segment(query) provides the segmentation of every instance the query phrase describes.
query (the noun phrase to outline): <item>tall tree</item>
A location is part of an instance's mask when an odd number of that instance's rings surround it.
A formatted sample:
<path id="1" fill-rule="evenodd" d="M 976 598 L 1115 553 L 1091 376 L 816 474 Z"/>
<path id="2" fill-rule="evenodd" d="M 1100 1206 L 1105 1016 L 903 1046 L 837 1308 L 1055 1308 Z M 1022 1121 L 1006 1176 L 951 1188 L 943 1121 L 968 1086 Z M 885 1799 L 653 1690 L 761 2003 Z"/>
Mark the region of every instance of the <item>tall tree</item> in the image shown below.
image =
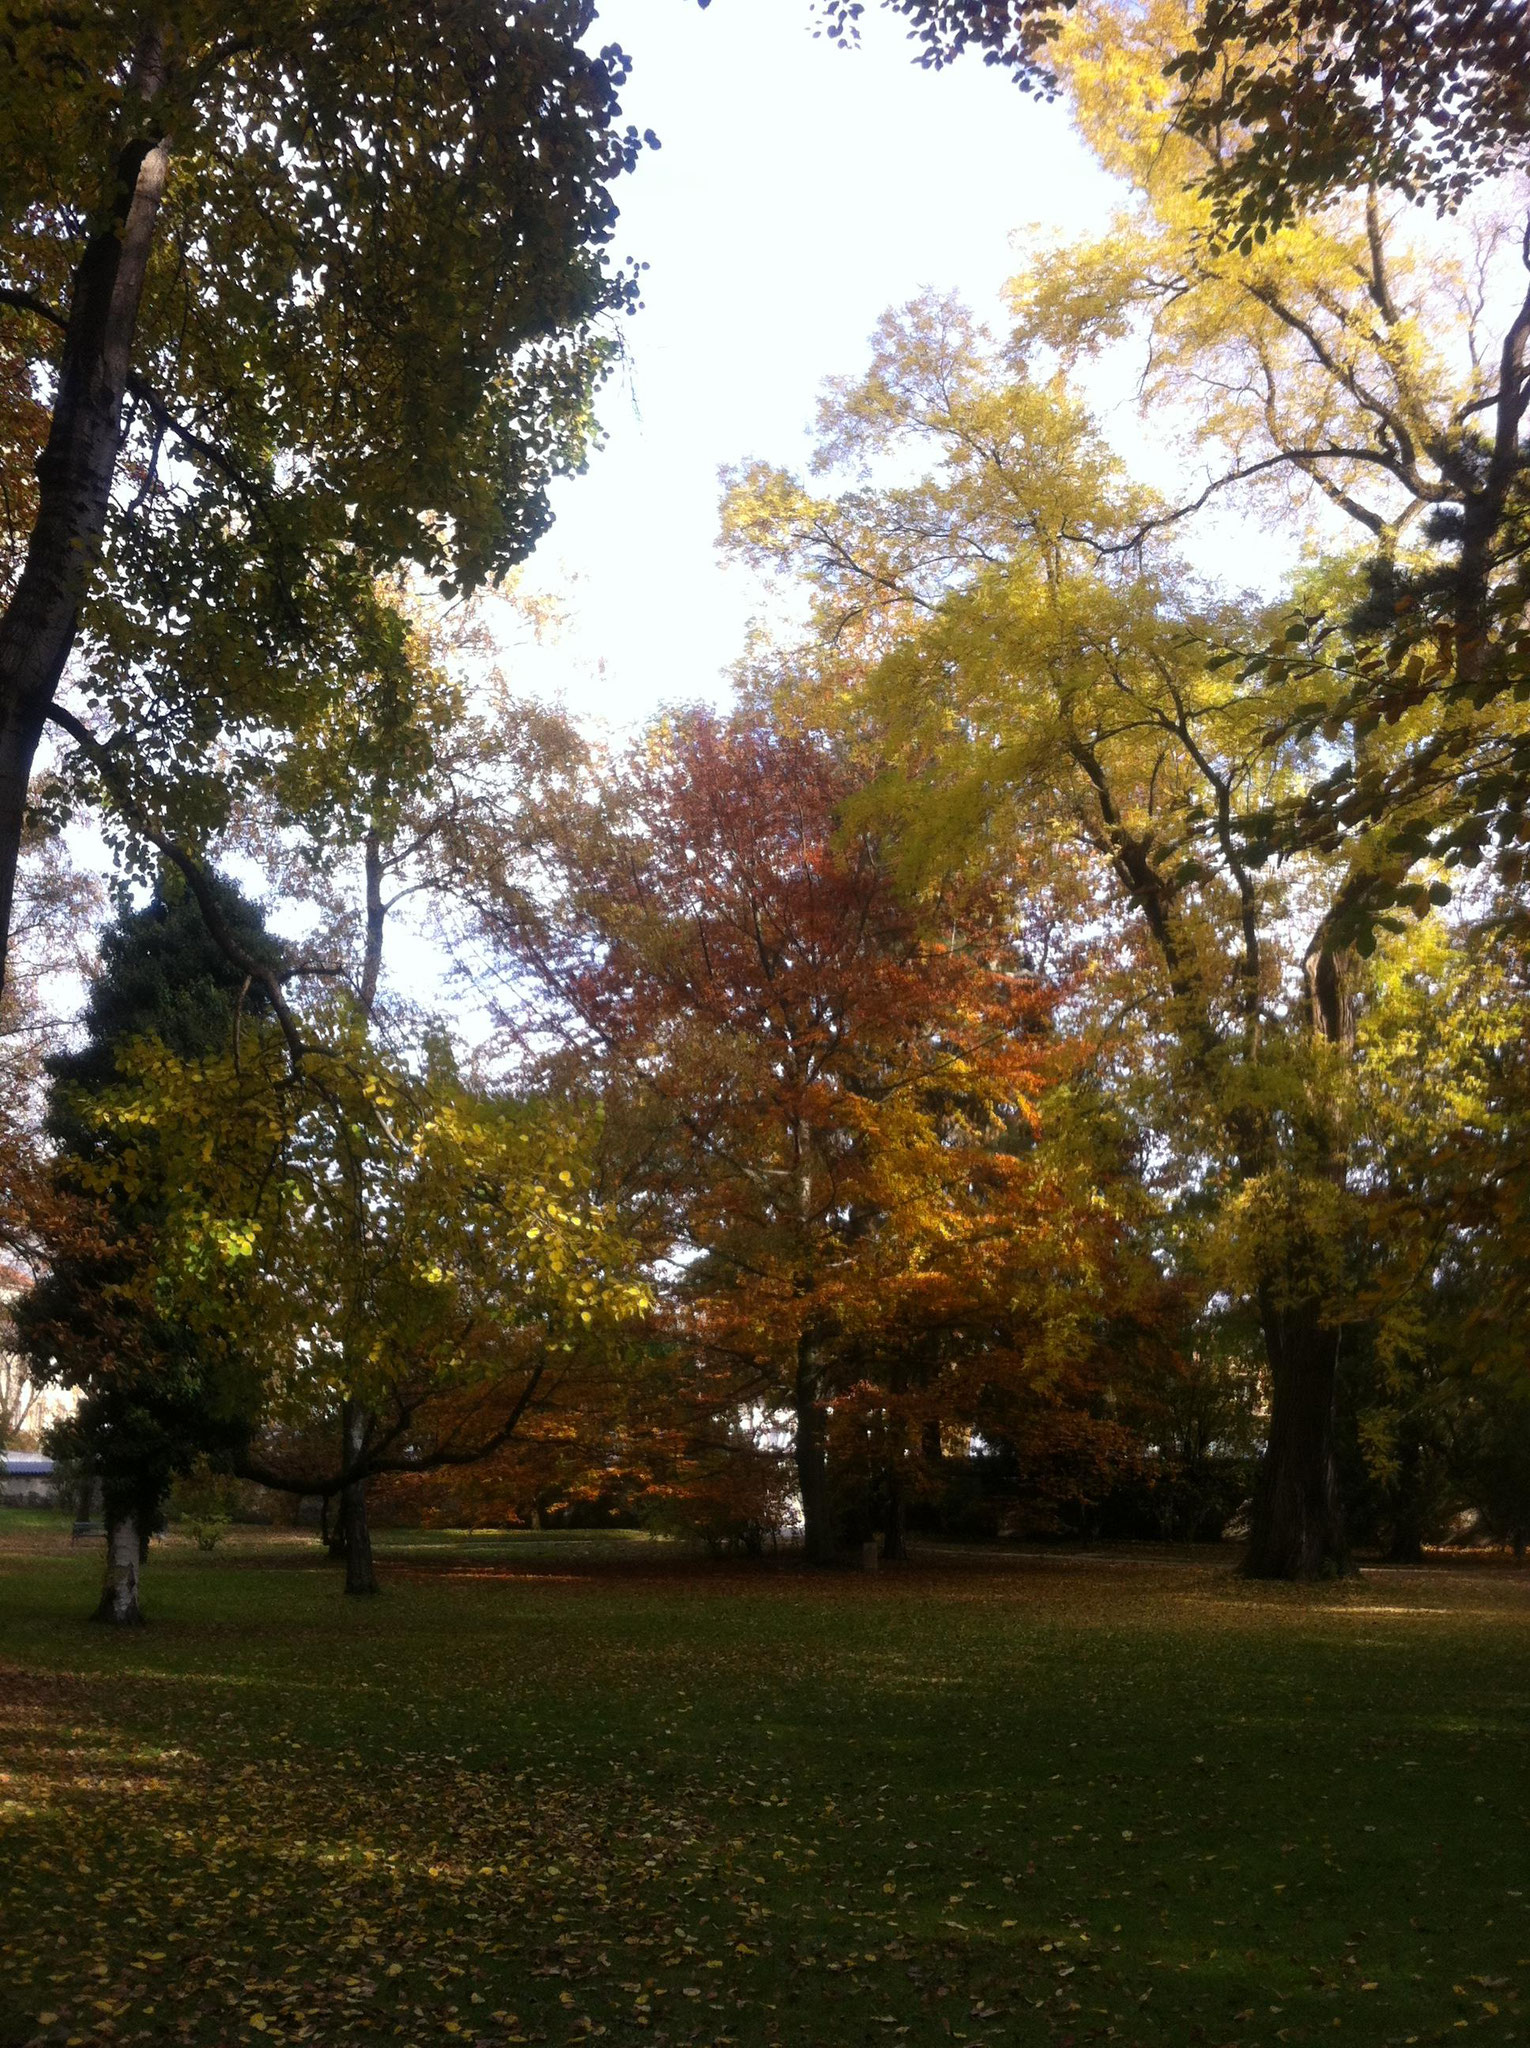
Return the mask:
<path id="1" fill-rule="evenodd" d="M 1201 422 L 1198 453 L 1209 475 L 1160 513 L 1178 519 L 1231 487 L 1304 490 L 1329 502 L 1374 560 L 1365 648 L 1337 640 L 1309 670 L 1307 730 L 1347 709 L 1360 744 L 1303 794 L 1300 816 L 1267 820 L 1265 853 L 1367 838 L 1326 934 L 1335 956 L 1368 934 L 1421 854 L 1472 867 L 1489 838 L 1517 839 L 1530 806 L 1530 748 L 1514 721 L 1482 713 L 1501 696 L 1528 690 L 1526 608 L 1530 311 L 1523 266 L 1530 226 L 1520 188 L 1530 157 L 1530 16 L 1516 0 L 1186 0 L 885 0 L 908 20 L 923 63 L 940 65 L 974 49 L 1034 90 L 1064 95 L 1086 140 L 1133 189 L 1133 204 L 1083 263 L 1076 248 L 1037 268 L 1018 304 L 1021 334 L 1072 359 L 1107 342 L 1145 341 L 1144 400 L 1192 403 Z M 1428 735 L 1379 772 L 1363 744 L 1370 730 L 1424 706 Z M 822 12 L 841 41 L 855 37 L 862 0 L 823 0 Z M 1453 217 L 1449 233 L 1421 234 L 1412 201 Z"/>
<path id="2" fill-rule="evenodd" d="M 1206 477 L 1162 513 L 1179 519 L 1219 496 L 1308 524 L 1322 546 L 1354 549 L 1366 561 L 1369 592 L 1351 586 L 1329 610 L 1329 626 L 1349 629 L 1314 650 L 1306 721 L 1342 749 L 1304 811 L 1307 841 L 1365 837 L 1350 887 L 1336 904 L 1332 942 L 1339 952 L 1423 852 L 1470 860 L 1493 824 L 1522 815 L 1530 776 L 1520 724 L 1501 702 L 1523 682 L 1527 649 L 1525 551 L 1530 540 L 1530 307 L 1523 260 L 1530 215 L 1513 185 L 1482 195 L 1445 229 L 1424 232 L 1409 209 L 1373 186 L 1236 247 L 1215 238 L 1215 203 L 1201 187 L 1235 143 L 1182 130 L 1161 72 L 1179 17 L 1101 7 L 1078 13 L 1056 49 L 1085 138 L 1133 188 L 1134 200 L 1101 239 L 1041 258 L 1015 286 L 1016 352 L 1054 351 L 1070 366 L 1106 348 L 1140 353 L 1144 410 L 1193 406 L 1195 455 Z M 1378 760 L 1375 726 L 1409 717 L 1414 744 Z"/>
<path id="3" fill-rule="evenodd" d="M 90 988 L 82 1047 L 51 1056 L 47 1134 L 54 1148 L 51 1196 L 32 1210 L 49 1268 L 16 1307 L 18 1332 L 35 1380 L 59 1382 L 79 1393 L 78 1407 L 55 1434 L 57 1445 L 102 1482 L 109 1562 L 98 1618 L 117 1623 L 137 1622 L 139 1563 L 173 1480 L 204 1454 L 230 1455 L 252 1426 L 254 1391 L 238 1346 L 204 1344 L 194 1325 L 174 1310 L 161 1287 L 174 1179 L 152 1135 L 140 1129 L 103 1130 L 99 1110 L 122 1086 L 124 1064 L 141 1042 L 151 1042 L 188 1062 L 228 1051 L 247 992 L 221 950 L 211 942 L 197 904 L 170 877 L 144 909 L 125 909 L 102 940 L 100 969 Z M 247 948 L 270 954 L 258 915 L 233 889 L 216 884 L 222 915 Z"/>
<path id="4" fill-rule="evenodd" d="M 928 651 L 889 659 L 882 679 L 904 678 L 898 724 L 962 769 L 941 800 L 985 813 L 1013 780 L 1083 777 L 1095 845 L 1151 940 L 1173 1001 L 1171 1036 L 1217 1113 L 1239 1176 L 1263 1182 L 1268 1137 L 1304 1129 L 1300 1187 L 1343 1191 L 1345 1146 L 1332 1109 L 1335 1061 L 1348 1057 L 1360 953 L 1381 924 L 1448 898 L 1434 858 L 1476 862 L 1490 833 L 1516 838 L 1530 785 L 1523 717 L 1506 699 L 1523 667 L 1529 317 L 1516 261 L 1525 221 L 1481 207 L 1442 249 L 1419 242 L 1373 182 L 1336 177 L 1323 190 L 1354 195 L 1310 218 L 1278 210 L 1247 235 L 1224 232 L 1248 129 L 1198 118 L 1183 97 L 1196 36 L 1259 10 L 1094 5 L 1055 11 L 1045 59 L 1100 158 L 1133 186 L 1135 203 L 1100 241 L 1039 258 L 1014 286 L 1008 383 L 977 366 L 970 333 L 932 307 L 886 332 L 870 379 L 825 414 L 825 455 L 862 465 L 933 439 L 949 467 L 922 489 L 848 491 L 831 508 L 759 473 L 735 502 L 744 541 L 790 530 L 821 591 L 830 636 L 852 625 L 875 660 L 899 630 Z M 1340 1288 L 1326 1311 L 1296 1275 L 1340 1274 L 1315 1241 L 1279 1229 L 1280 1258 L 1258 1283 L 1278 1391 L 1256 1522 L 1254 1568 L 1310 1570 L 1342 1556 L 1329 1422 Z M 1242 491 L 1287 517 L 1309 498 L 1358 538 L 1365 568 L 1307 592 L 1307 615 L 1268 631 L 1189 594 L 1162 546 L 1178 523 L 1220 493 Z M 1165 503 L 1110 480 L 1081 418 L 1040 380 L 1104 348 L 1146 341 L 1145 404 L 1195 406 L 1194 450 L 1211 477 Z M 1277 1044 L 1309 1107 L 1296 1124 L 1226 1090 L 1230 1047 L 1267 1064 Z M 1313 7 L 1281 19 L 1313 52 L 1358 9 Z M 1453 121 L 1449 66 L 1431 83 L 1412 58 L 1407 89 Z M 1310 921 L 1297 1008 L 1283 952 L 1292 910 Z M 1278 52 L 1256 51 L 1214 75 L 1239 90 Z M 1038 702 L 1054 706 L 1052 768 L 1041 768 Z M 984 13 L 991 49 L 1028 9 Z M 1249 656 L 1231 676 L 1208 659 L 1216 642 Z M 1275 1204 L 1288 1221 L 1325 1212 L 1307 1197 Z M 1017 604 L 1011 573 L 1024 558 L 1034 593 Z M 1262 871 L 1275 848 L 1292 863 L 1283 876 Z M 982 9 L 912 10 L 974 22 Z M 1369 57 L 1362 36 L 1351 47 L 1362 86 Z M 1288 1031 L 1299 1013 L 1312 1032 L 1302 1049 Z"/>
<path id="5" fill-rule="evenodd" d="M 416 951 L 411 998 L 387 972 L 400 921 L 419 949 L 439 946 L 470 887 L 471 832 L 509 837 L 569 738 L 558 718 L 514 705 L 495 679 L 477 675 L 478 705 L 460 680 L 462 661 L 485 651 L 468 629 L 444 635 L 383 587 L 374 591 L 369 633 L 339 684 L 288 732 L 268 735 L 246 765 L 241 806 L 222 841 L 263 871 L 269 892 L 308 925 L 303 959 L 261 979 L 281 1040 L 252 1027 L 224 1060 L 140 1059 L 104 1118 L 147 1128 L 181 1175 L 161 1285 L 184 1317 L 226 1342 L 245 1326 L 266 1399 L 236 1464 L 264 1484 L 340 1500 L 334 1535 L 351 1594 L 376 1591 L 366 1501 L 372 1476 L 459 1467 L 500 1447 L 601 1343 L 608 1305 L 633 1310 L 620 1246 L 597 1199 L 567 1192 L 588 1167 L 597 1132 L 520 1093 L 477 1088 L 459 1069 L 448 1024 L 422 1004 Z M 214 922 L 201 855 L 172 840 L 172 851 Z M 237 934 L 221 933 L 225 958 L 242 958 Z M 152 839 L 157 829 L 146 809 L 133 818 Z M 603 1260 L 611 1285 L 593 1286 Z"/>
<path id="6" fill-rule="evenodd" d="M 218 734 L 288 720 L 345 660 L 348 620 L 380 570 L 411 563 L 452 589 L 469 588 L 524 556 L 547 523 L 546 481 L 582 457 L 591 391 L 610 346 L 598 323 L 632 298 L 632 280 L 609 269 L 613 178 L 633 162 L 639 138 L 617 127 L 622 53 L 586 50 L 590 0 L 543 0 L 514 10 L 483 0 L 369 10 L 350 0 L 209 7 L 196 0 L 161 4 L 81 9 L 0 7 L 4 151 L 0 169 L 0 301 L 6 368 L 0 634 L 0 948 L 4 943 L 34 755 L 65 672 L 96 706 L 95 735 L 141 776 L 178 758 L 205 761 Z"/>
<path id="7" fill-rule="evenodd" d="M 249 789 L 238 821 L 240 846 L 256 855 L 284 898 L 315 911 L 314 946 L 344 997 L 337 1024 L 353 1055 L 366 1062 L 376 1037 L 390 923 L 401 902 L 428 883 L 437 841 L 455 807 L 467 760 L 483 775 L 498 751 L 480 719 L 469 717 L 463 692 L 432 657 L 424 636 L 385 591 L 379 591 L 367 655 L 283 742 L 261 783 Z M 358 1467 L 373 1424 L 356 1391 L 361 1376 L 351 1352 L 375 1339 L 364 1299 L 341 1299 L 333 1323 L 340 1334 L 338 1470 Z M 376 1593 L 364 1475 L 342 1483 L 330 1549 L 345 1560 L 347 1593 Z M 341 1143 L 333 1161 L 349 1202 L 355 1240 L 368 1237 L 371 1193 L 356 1147 Z M 336 1261 L 335 1276 L 366 1285 L 360 1262 Z"/>
<path id="8" fill-rule="evenodd" d="M 1102 1248 L 1080 1224 L 1065 1178 L 1038 1164 L 1032 1143 L 1050 1001 L 1006 902 L 977 884 L 905 899 L 874 832 L 854 823 L 855 766 L 818 734 L 744 709 L 729 721 L 694 713 L 659 727 L 555 848 L 541 902 L 506 894 L 498 934 L 509 956 L 541 976 L 553 999 L 544 1024 L 565 1034 L 571 1083 L 599 1090 L 631 1119 L 652 1258 L 670 1272 L 668 1330 L 700 1362 L 702 1404 L 725 1418 L 747 1404 L 789 1409 L 809 1557 L 825 1563 L 837 1550 L 829 1464 L 829 1412 L 862 1391 L 888 1418 L 888 1459 L 897 1466 L 907 1454 L 914 1350 L 925 1342 L 932 1371 L 955 1358 L 926 1340 L 971 1332 L 975 1376 L 1040 1371 L 1096 1309 L 1090 1270 Z M 1012 1347 L 989 1341 L 1006 1318 Z"/>
<path id="9" fill-rule="evenodd" d="M 1091 919 L 1120 962 L 1105 978 L 1125 1014 L 1148 1022 L 1127 1056 L 1157 1092 L 1152 1114 L 1183 1197 L 1219 1223 L 1199 1240 L 1222 1276 L 1256 1307 L 1268 1353 L 1275 1400 L 1256 1516 L 1252 1569 L 1305 1575 L 1339 1567 L 1346 1553 L 1333 1462 L 1332 1413 L 1339 1338 L 1348 1300 L 1344 1132 L 1335 1082 L 1350 1027 L 1352 990 L 1327 978 L 1322 950 L 1292 953 L 1298 921 L 1322 923 L 1347 870 L 1329 855 L 1283 870 L 1260 869 L 1247 851 L 1247 819 L 1305 785 L 1320 759 L 1309 746 L 1268 742 L 1299 687 L 1265 674 L 1248 685 L 1219 663 L 1218 645 L 1242 620 L 1201 600 L 1154 524 L 1154 500 L 1121 473 L 1083 410 L 1064 390 L 1006 362 L 955 307 L 924 301 L 883 324 L 869 377 L 836 392 L 823 411 L 825 468 L 842 461 L 853 479 L 838 495 L 814 494 L 782 474 L 756 469 L 741 480 L 727 508 L 730 531 L 758 560 L 805 576 L 816 603 L 817 664 L 825 709 L 870 723 L 901 756 L 904 779 L 887 778 L 884 800 L 915 869 L 968 855 L 986 863 L 996 836 L 1068 849 L 1092 874 Z M 878 486 L 873 479 L 890 458 L 907 477 L 922 450 L 932 466 L 924 480 Z"/>
<path id="10" fill-rule="evenodd" d="M 450 1034 L 442 1020 L 401 998 L 386 974 L 401 925 L 419 943 L 438 945 L 462 919 L 462 896 L 471 892 L 471 844 L 493 827 L 503 845 L 572 742 L 558 718 L 513 701 L 496 672 L 482 670 L 489 651 L 469 614 L 447 631 L 420 609 L 410 614 L 396 591 L 380 591 L 367 660 L 280 742 L 260 782 L 252 781 L 237 819 L 236 844 L 258 861 L 274 893 L 310 913 L 309 949 L 333 995 L 327 1029 L 348 1060 L 382 1071 L 422 1049 L 439 1070 Z M 376 1591 L 367 1518 L 367 1449 L 379 1434 L 380 1418 L 367 1412 L 360 1391 L 370 1380 L 364 1357 L 378 1335 L 365 1301 L 372 1270 L 365 1258 L 336 1259 L 331 1276 L 338 1291 L 331 1323 L 343 1346 L 336 1372 L 340 1450 L 333 1470 L 344 1475 L 331 1546 L 345 1557 L 348 1593 Z M 332 1161 L 350 1206 L 352 1243 L 385 1242 L 360 1127 L 357 1142 L 338 1142 Z M 477 671 L 474 693 L 461 680 L 465 661 Z M 344 1124 L 332 1118 L 323 1127 L 342 1140 Z"/>

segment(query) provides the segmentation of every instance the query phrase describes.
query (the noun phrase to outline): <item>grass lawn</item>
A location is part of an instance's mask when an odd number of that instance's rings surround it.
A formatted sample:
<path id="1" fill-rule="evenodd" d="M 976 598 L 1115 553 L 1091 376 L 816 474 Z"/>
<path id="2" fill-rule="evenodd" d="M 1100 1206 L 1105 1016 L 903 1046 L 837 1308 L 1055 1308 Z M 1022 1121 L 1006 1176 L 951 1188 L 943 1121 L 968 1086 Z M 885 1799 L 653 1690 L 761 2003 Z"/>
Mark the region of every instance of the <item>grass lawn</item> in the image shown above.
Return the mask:
<path id="1" fill-rule="evenodd" d="M 383 1539 L 384 1598 L 349 1602 L 311 1539 L 242 1539 L 212 1557 L 160 1545 L 144 1577 L 151 1627 L 118 1637 L 87 1624 L 101 1560 L 70 1551 L 57 1522 L 0 1514 L 0 2043 L 532 2042 L 837 2044 L 1418 2042 L 1527 2039 L 1530 2011 L 1530 1575 L 1490 1566 L 1379 1573 L 1319 1591 L 1244 1586 L 1222 1561 L 937 1558 L 874 1577 L 706 1566 L 627 1538 Z"/>

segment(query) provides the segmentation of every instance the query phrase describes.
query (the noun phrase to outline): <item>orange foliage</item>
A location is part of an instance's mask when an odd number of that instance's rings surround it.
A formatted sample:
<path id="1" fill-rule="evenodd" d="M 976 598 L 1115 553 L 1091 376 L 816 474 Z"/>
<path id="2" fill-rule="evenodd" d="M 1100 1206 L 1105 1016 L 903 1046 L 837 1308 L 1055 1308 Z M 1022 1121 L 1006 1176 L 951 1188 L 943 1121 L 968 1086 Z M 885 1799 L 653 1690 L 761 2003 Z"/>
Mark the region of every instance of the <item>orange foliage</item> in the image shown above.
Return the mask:
<path id="1" fill-rule="evenodd" d="M 824 1459 L 830 1414 L 876 1414 L 892 1467 L 906 1461 L 929 1419 L 984 1413 L 996 1383 L 1059 1386 L 1091 1346 L 1118 1222 L 1040 1140 L 1043 1095 L 1066 1062 L 1051 1025 L 1058 994 L 1031 969 L 1007 895 L 981 882 L 952 883 L 915 901 L 903 892 L 873 828 L 854 822 L 853 800 L 867 778 L 821 737 L 751 715 L 693 714 L 661 730 L 560 840 L 557 899 L 525 950 L 555 1001 L 563 1036 L 562 1084 L 600 1091 L 627 1145 L 631 1183 L 655 1259 L 667 1262 L 662 1318 L 673 1351 L 671 1424 L 702 1493 L 755 1486 L 749 1459 L 715 1447 L 745 1412 L 791 1411 L 811 1549 L 827 1514 Z"/>

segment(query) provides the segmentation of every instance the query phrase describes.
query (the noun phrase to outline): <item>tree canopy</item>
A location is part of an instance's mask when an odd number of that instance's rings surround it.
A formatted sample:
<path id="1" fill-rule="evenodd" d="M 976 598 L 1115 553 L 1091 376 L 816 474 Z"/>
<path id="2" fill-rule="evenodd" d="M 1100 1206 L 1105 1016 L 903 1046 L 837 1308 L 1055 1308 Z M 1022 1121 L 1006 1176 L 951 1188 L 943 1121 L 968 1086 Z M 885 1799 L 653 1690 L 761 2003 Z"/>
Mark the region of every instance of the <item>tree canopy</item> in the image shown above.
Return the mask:
<path id="1" fill-rule="evenodd" d="M 113 1526 L 142 1528 L 194 1455 L 283 1493 L 339 1501 L 349 1591 L 372 1591 L 367 1489 L 520 1513 L 575 1499 L 747 1545 L 800 1507 L 807 1555 L 829 1564 L 878 1533 L 896 1559 L 913 1524 L 1221 1533 L 1246 1505 L 1251 1572 L 1305 1578 L 1347 1570 L 1357 1540 L 1410 1557 L 1457 1512 L 1524 1543 L 1525 845 L 1530 836 L 1530 474 L 1523 13 L 1490 3 L 1378 9 L 1365 0 L 888 0 L 928 67 L 979 54 L 1065 106 L 1120 199 L 1090 234 L 1023 244 L 998 327 L 933 292 L 885 315 L 862 373 L 827 386 L 807 467 L 746 460 L 728 476 L 723 543 L 771 588 L 726 712 L 676 705 L 614 742 L 513 691 L 468 599 L 516 565 L 546 527 L 549 480 L 582 462 L 631 274 L 611 267 L 612 187 L 641 145 L 617 124 L 625 57 L 590 45 L 591 7 L 456 0 L 361 33 L 354 7 L 1 14 L 18 141 L 0 164 L 5 616 L 0 617 L 0 856 L 95 804 L 129 892 L 46 1133 L 5 1126 L 0 1228 L 52 1267 L 27 1312 L 50 1367 L 84 1389 L 78 1440 L 107 1472 Z M 1211 574 L 1198 542 L 1223 515 L 1279 545 L 1256 593 Z M 302 939 L 275 947 L 219 868 L 260 889 Z M 824 0 L 820 31 L 853 42 L 861 6 Z M 32 779 L 44 721 L 62 737 L 57 775 Z"/>
<path id="2" fill-rule="evenodd" d="M 5 150 L 0 169 L 0 315 L 6 375 L 0 637 L 0 936 L 4 936 L 34 754 L 64 679 L 138 796 L 168 774 L 186 830 L 222 817 L 229 769 L 252 730 L 301 720 L 368 639 L 374 576 L 410 564 L 451 590 L 470 589 L 523 558 L 547 523 L 547 481 L 581 461 L 592 430 L 590 399 L 612 345 L 603 321 L 634 300 L 634 277 L 611 266 L 612 181 L 633 164 L 640 138 L 619 125 L 620 50 L 588 50 L 589 0 L 559 0 L 511 11 L 477 0 L 373 13 L 342 0 L 333 5 L 3 10 Z"/>
<path id="3" fill-rule="evenodd" d="M 1177 124 L 1213 153 L 1201 183 L 1221 232 L 1252 240 L 1338 193 L 1380 187 L 1452 209 L 1481 182 L 1524 167 L 1530 144 L 1530 26 L 1516 0 L 1208 0 L 1200 7 L 1162 0 L 1137 14 L 1161 45 Z M 921 63 L 938 68 L 973 50 L 1013 73 L 1024 89 L 1051 96 L 1060 88 L 1054 49 L 1071 17 L 1100 11 L 1086 0 L 881 0 L 886 9 L 908 20 Z M 817 0 L 829 33 L 853 41 L 867 0 Z"/>

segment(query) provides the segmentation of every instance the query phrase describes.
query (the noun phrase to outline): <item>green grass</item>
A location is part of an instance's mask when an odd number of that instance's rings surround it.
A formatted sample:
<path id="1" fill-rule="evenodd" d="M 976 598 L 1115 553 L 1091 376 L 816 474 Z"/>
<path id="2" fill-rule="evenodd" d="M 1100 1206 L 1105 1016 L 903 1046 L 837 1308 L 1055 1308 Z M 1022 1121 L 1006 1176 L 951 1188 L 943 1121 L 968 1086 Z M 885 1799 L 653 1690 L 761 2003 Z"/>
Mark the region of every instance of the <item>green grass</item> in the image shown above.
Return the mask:
<path id="1" fill-rule="evenodd" d="M 460 2042 L 838 2044 L 1392 2042 L 1526 2038 L 1518 1987 L 1530 1977 L 1530 1576 L 1492 1567 L 1374 1575 L 1317 1592 L 1241 1585 L 1221 1561 L 936 1560 L 872 1578 L 709 1567 L 633 1539 L 393 1537 L 384 1547 L 385 1598 L 349 1603 L 310 1539 L 240 1539 L 212 1557 L 165 1545 L 145 1573 L 150 1628 L 118 1636 L 85 1623 L 100 1565 L 46 1517 L 0 1516 L 0 2043 Z"/>

